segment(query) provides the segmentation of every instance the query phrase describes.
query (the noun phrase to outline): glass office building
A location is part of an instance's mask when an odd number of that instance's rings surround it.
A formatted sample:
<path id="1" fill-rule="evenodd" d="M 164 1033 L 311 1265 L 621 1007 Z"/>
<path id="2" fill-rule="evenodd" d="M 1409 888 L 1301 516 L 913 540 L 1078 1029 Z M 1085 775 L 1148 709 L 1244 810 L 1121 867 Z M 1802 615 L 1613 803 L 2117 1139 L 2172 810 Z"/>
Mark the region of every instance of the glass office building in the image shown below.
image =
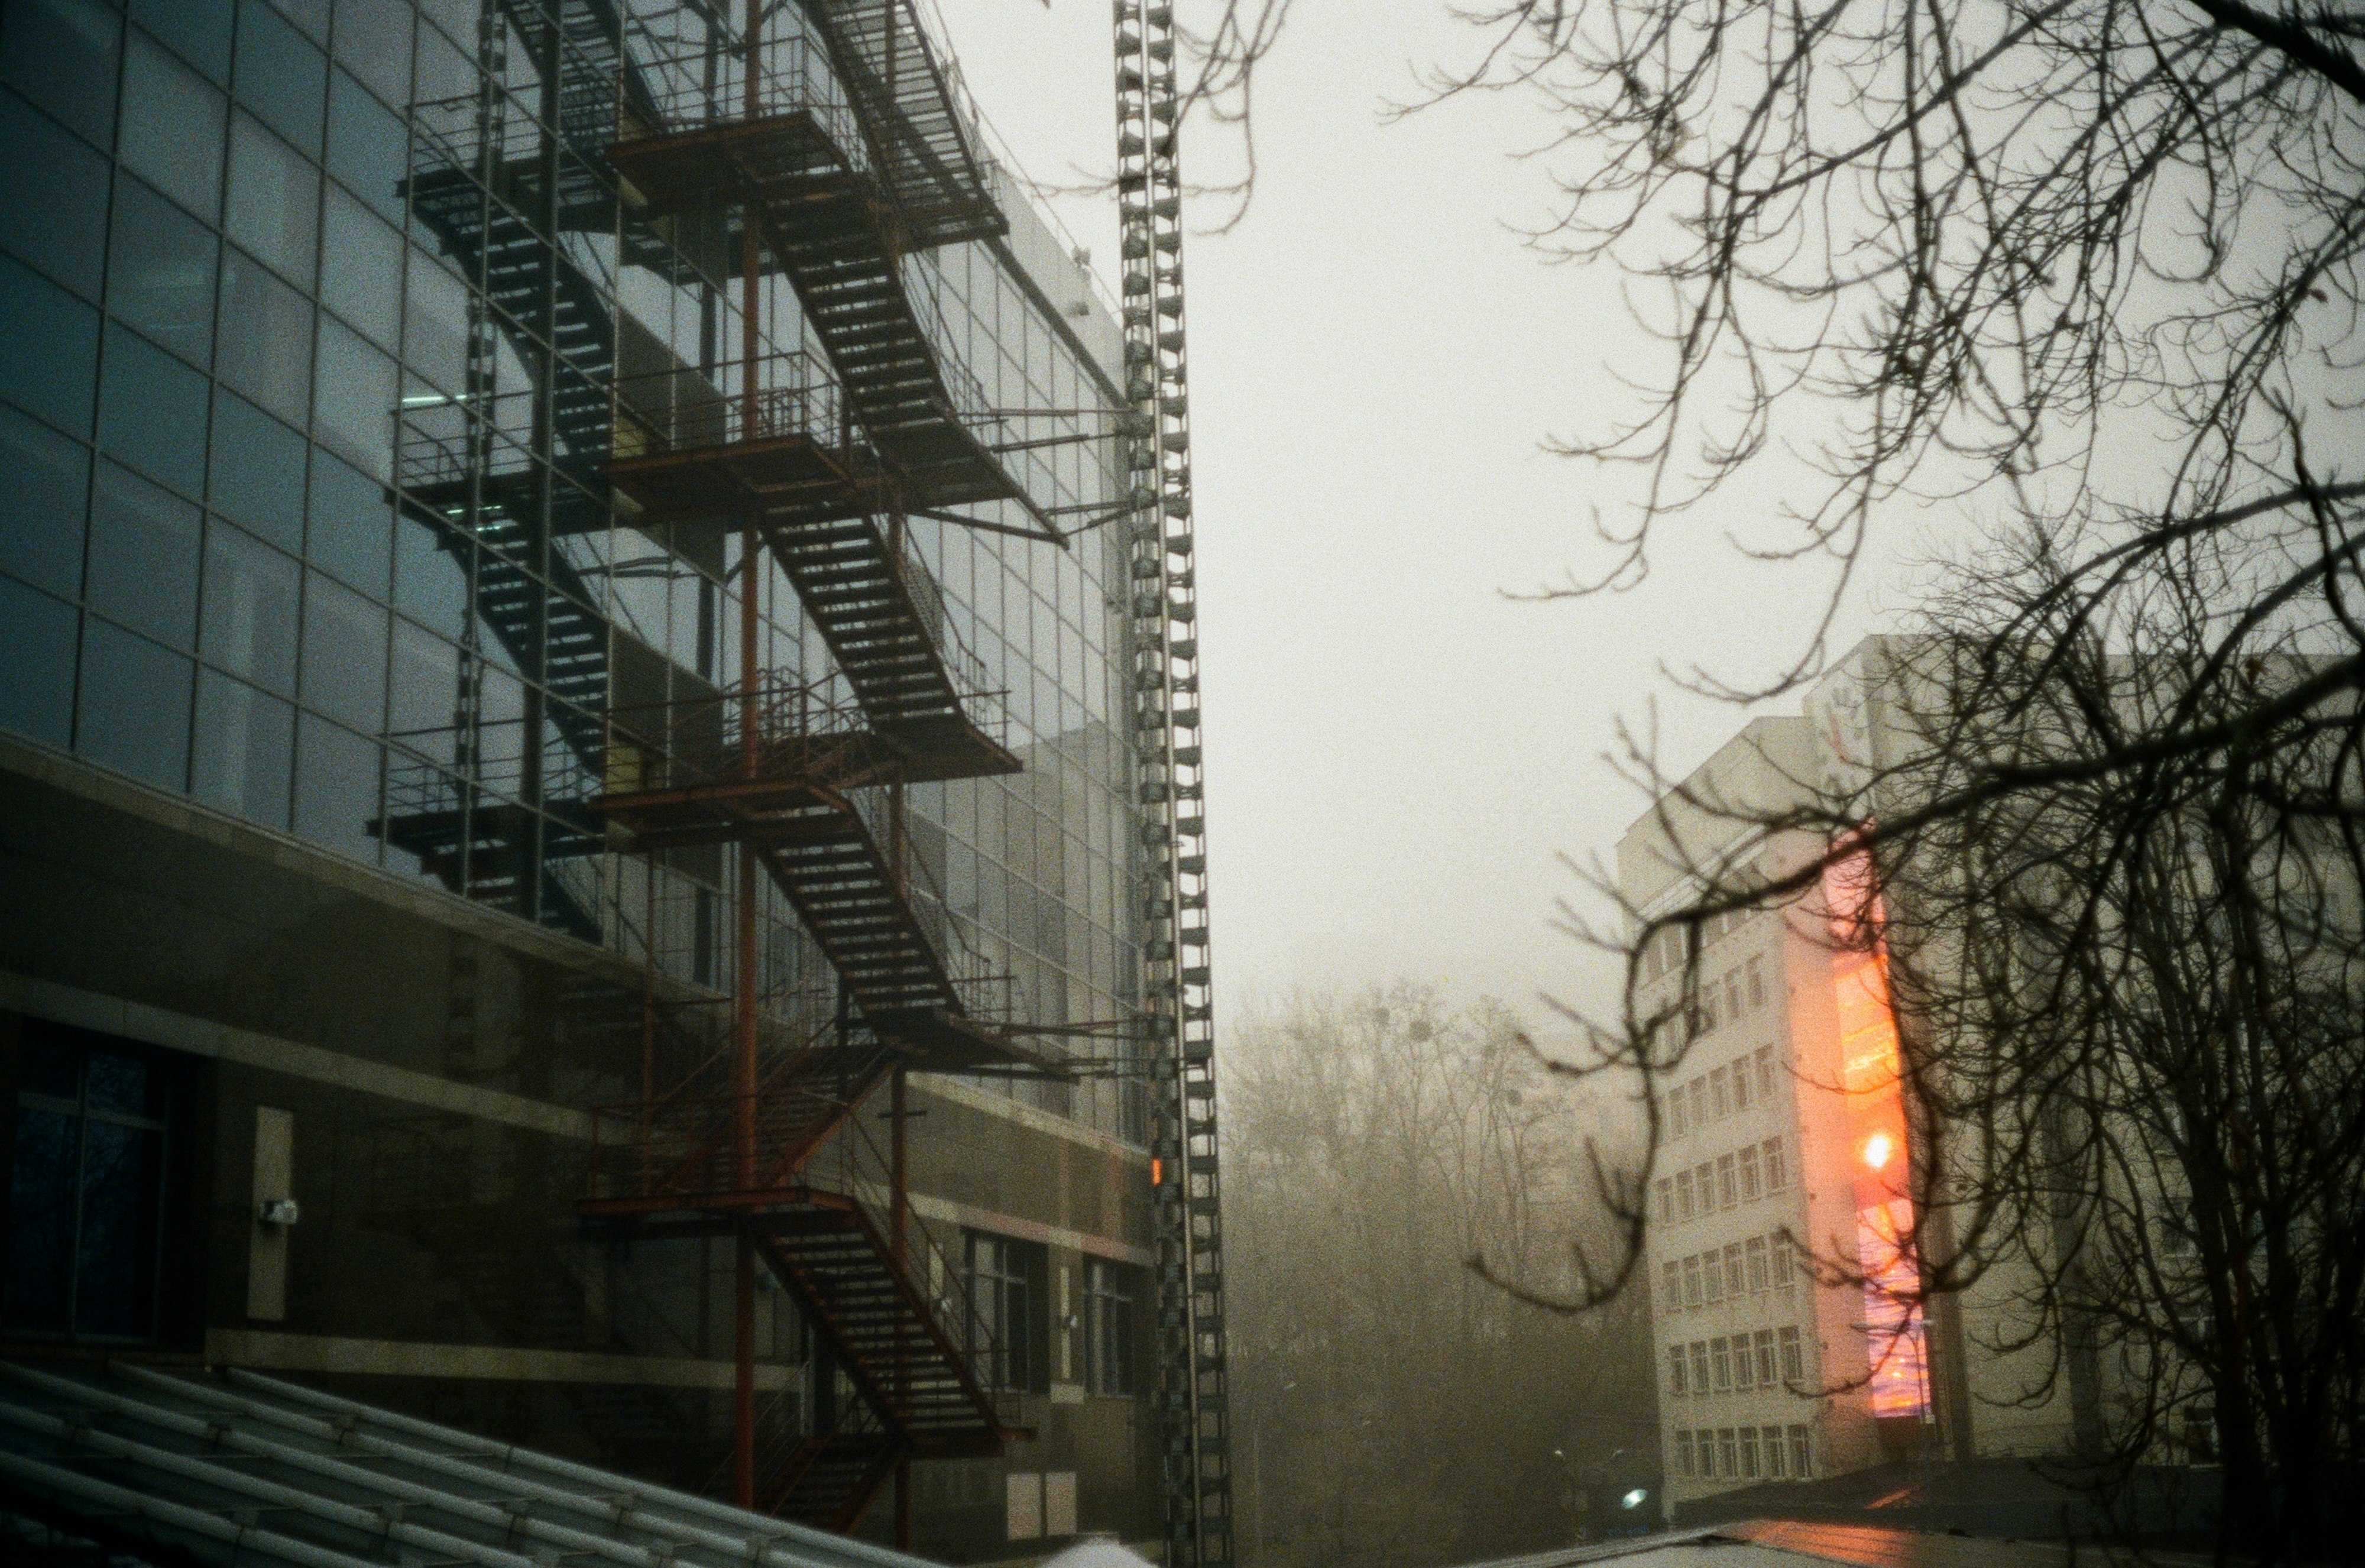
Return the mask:
<path id="1" fill-rule="evenodd" d="M 686 1008 L 734 987 L 729 845 L 642 853 L 588 805 L 746 686 L 742 595 L 756 598 L 755 669 L 764 689 L 835 714 L 860 702 L 803 584 L 730 519 L 667 511 L 606 483 L 611 460 L 761 398 L 850 431 L 858 403 L 781 264 L 720 210 L 654 204 L 603 157 L 617 130 L 745 91 L 794 93 L 826 124 L 846 95 L 799 6 L 781 6 L 754 88 L 704 6 L 523 0 L 9 0 L 0 46 L 0 774 L 21 783 L 12 872 L 19 906 L 66 862 L 150 912 L 67 935 L 17 917 L 0 1004 L 26 1038 L 63 1028 L 72 1074 L 100 1072 L 111 1040 L 159 1072 L 140 1126 L 164 1139 L 155 1169 L 240 1190 L 163 1207 L 151 1294 L 246 1232 L 247 1116 L 275 1092 L 158 1055 L 239 1031 L 572 1110 L 631 1092 L 639 967 Z M 1138 1005 L 1145 840 L 1129 745 L 1125 551 L 1107 518 L 1128 492 L 1109 435 L 1124 375 L 1117 327 L 1082 264 L 1001 170 L 981 160 L 997 231 L 890 252 L 956 422 L 1013 482 L 1002 497 L 900 509 L 886 534 L 975 725 L 1019 766 L 868 792 L 857 804 L 906 854 L 909 896 L 978 1017 L 1054 1029 L 1128 1018 Z M 1065 1301 L 1131 1299 L 1123 1270 L 1148 1261 L 1139 1081 L 1110 1075 L 931 1085 L 944 1121 L 919 1135 L 922 1201 L 969 1226 L 1024 1304 L 1031 1392 L 1070 1386 L 1132 1407 L 1136 1369 L 1087 1364 Z M 309 897 L 253 890 L 235 918 L 211 904 L 251 876 L 254 890 L 294 879 L 510 957 L 442 968 L 414 1008 L 396 970 L 365 971 L 376 919 L 316 926 Z M 286 1240 L 287 1321 L 357 1340 L 521 1340 L 536 1331 L 432 1306 L 365 1329 L 339 1316 L 388 1310 L 306 1277 L 304 1229 Z M 807 921 L 765 888 L 759 988 L 784 1038 L 822 1029 L 842 1004 Z M 114 1339 L 254 1348 L 274 1321 L 239 1279 L 135 1312 Z M 1102 1462 L 1043 1450 L 1036 1473 L 1083 1471 L 1084 1523 L 1129 1529 L 1141 1464 L 1130 1434 Z M 971 1466 L 934 1495 L 981 1518 L 993 1480 Z M 357 1116 L 378 1080 L 309 1058 Z M 38 1322 L 7 1305 L 9 1343 L 72 1330 L 73 1309 Z M 67 1103 L 28 1078 L 18 1086 L 19 1125 Z M 601 1034 L 563 1021 L 592 991 L 617 1014 Z M 313 966 L 347 984 L 251 996 Z M 554 1170 L 581 1165 L 561 1116 Z M 298 1112 L 293 1193 L 312 1156 Z M 710 1355 L 712 1338 L 686 1332 L 668 1350 Z M 565 1210 L 562 1176 L 533 1200 Z M 163 838 L 113 834 L 135 816 Z"/>

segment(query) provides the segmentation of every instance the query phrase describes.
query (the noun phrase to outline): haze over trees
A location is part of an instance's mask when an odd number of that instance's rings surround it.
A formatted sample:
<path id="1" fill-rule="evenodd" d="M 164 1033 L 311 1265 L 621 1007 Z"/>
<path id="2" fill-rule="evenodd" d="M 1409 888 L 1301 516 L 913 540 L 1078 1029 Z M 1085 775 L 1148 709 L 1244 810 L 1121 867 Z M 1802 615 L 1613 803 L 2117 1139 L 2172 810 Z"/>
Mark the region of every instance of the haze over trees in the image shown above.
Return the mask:
<path id="1" fill-rule="evenodd" d="M 1648 1452 L 1656 1447 L 1647 1327 L 1639 1299 L 1575 1319 L 1516 1302 L 1463 1267 L 1474 1252 L 1547 1288 L 1566 1287 L 1571 1238 L 1602 1229 L 1582 1149 L 1594 1123 L 1536 1061 L 1508 1013 L 1491 1002 L 1454 1011 L 1429 989 L 1403 984 L 1351 996 L 1314 994 L 1242 1017 L 1227 1049 L 1226 1194 L 1230 1339 L 1244 1556 L 1262 1568 L 1308 1568 L 1342 1562 L 1425 1568 L 1567 1543 L 1575 1534 L 1573 1490 L 1618 1449 Z"/>

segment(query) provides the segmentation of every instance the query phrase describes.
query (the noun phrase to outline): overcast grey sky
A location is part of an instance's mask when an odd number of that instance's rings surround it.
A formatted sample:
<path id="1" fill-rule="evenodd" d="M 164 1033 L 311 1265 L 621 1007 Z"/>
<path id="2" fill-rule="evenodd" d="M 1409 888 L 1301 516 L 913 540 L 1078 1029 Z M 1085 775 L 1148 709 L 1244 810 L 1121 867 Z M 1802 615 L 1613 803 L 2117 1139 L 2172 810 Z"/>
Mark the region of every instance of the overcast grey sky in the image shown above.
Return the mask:
<path id="1" fill-rule="evenodd" d="M 1547 265 L 1515 230 L 1541 222 L 1552 195 L 1543 167 L 1509 157 L 1545 129 L 1527 101 L 1493 95 L 1383 125 L 1381 101 L 1413 92 L 1409 62 L 1466 55 L 1472 38 L 1438 3 L 1307 4 L 1258 84 L 1260 179 L 1249 215 L 1229 235 L 1193 235 L 1186 248 L 1216 969 L 1221 1008 L 1292 990 L 1407 978 L 1441 982 L 1459 998 L 1490 993 L 1537 1017 L 1539 991 L 1575 995 L 1600 984 L 1553 924 L 1555 899 L 1580 891 L 1557 856 L 1607 855 L 1643 801 L 1604 764 L 1620 717 L 1646 723 L 1655 701 L 1666 760 L 1688 768 L 1733 731 L 1741 712 L 1677 693 L 1658 670 L 1703 663 L 1729 678 L 1762 678 L 1799 649 L 1824 588 L 1811 567 L 1777 570 L 1742 562 L 1720 532 L 1773 498 L 1737 492 L 1663 541 L 1646 587 L 1618 597 L 1535 605 L 1505 597 L 1599 565 L 1588 511 L 1616 507 L 1633 476 L 1540 453 L 1543 439 L 1586 425 L 1624 396 L 1611 371 L 1647 375 L 1662 351 L 1631 327 L 1616 274 Z M 1022 169 L 1039 183 L 1070 183 L 1108 167 L 1112 130 L 1109 9 L 1102 0 L 938 0 L 970 85 Z M 1115 255 L 1113 203 L 1071 197 L 1055 206 L 1099 259 Z M 1199 228 L 1223 217 L 1221 203 L 1202 202 Z"/>

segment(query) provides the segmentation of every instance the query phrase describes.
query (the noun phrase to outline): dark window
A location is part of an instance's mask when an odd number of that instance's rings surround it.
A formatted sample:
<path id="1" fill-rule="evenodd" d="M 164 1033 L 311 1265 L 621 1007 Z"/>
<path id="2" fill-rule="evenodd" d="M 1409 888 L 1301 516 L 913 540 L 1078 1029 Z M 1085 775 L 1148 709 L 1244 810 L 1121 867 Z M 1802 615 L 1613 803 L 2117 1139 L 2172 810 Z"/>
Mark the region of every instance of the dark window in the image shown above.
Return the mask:
<path id="1" fill-rule="evenodd" d="M 396 607 L 447 638 L 457 640 L 465 635 L 467 588 L 465 571 L 447 545 L 452 534 L 408 515 L 398 516 L 395 579 Z"/>
<path id="2" fill-rule="evenodd" d="M 1086 1375 L 1091 1393 L 1106 1395 L 1130 1395 L 1136 1389 L 1138 1302 L 1138 1276 L 1135 1270 L 1095 1257 L 1085 1260 L 1087 1314 Z"/>
<path id="3" fill-rule="evenodd" d="M 308 713 L 299 715 L 294 830 L 341 853 L 375 863 L 379 849 L 368 824 L 379 815 L 379 746 Z"/>
<path id="4" fill-rule="evenodd" d="M 195 645 L 198 543 L 198 510 L 108 463 L 99 465 L 95 502 L 92 512 L 87 598 L 91 605 L 129 626 L 182 650 Z"/>
<path id="5" fill-rule="evenodd" d="M 308 443 L 300 435 L 226 390 L 216 393 L 210 496 L 215 508 L 290 553 L 301 551 Z"/>
<path id="6" fill-rule="evenodd" d="M 112 142 L 119 22 L 114 12 L 92 0 L 12 0 L 0 13 L 0 79 L 45 108 L 102 148 Z"/>
<path id="7" fill-rule="evenodd" d="M 224 250 L 218 358 L 219 373 L 232 386 L 291 424 L 308 423 L 314 312 L 308 300 L 232 246 Z"/>
<path id="8" fill-rule="evenodd" d="M 281 694 L 293 694 L 297 672 L 297 598 L 301 569 L 294 560 L 218 520 L 207 528 L 200 650 L 207 661 Z"/>
<path id="9" fill-rule="evenodd" d="M 370 83 L 386 99 L 400 103 L 409 98 L 409 75 L 414 13 L 409 0 L 339 0 L 334 51 L 339 60 Z M 332 148 L 336 134 L 335 114 L 341 89 L 333 75 L 331 87 Z"/>
<path id="10" fill-rule="evenodd" d="M 163 1063 L 138 1047 L 86 1044 L 77 1037 L 28 1024 L 20 1048 L 9 1205 L 10 1235 L 4 1311 L 10 1332 L 117 1339 L 154 1338 L 171 1087 Z"/>
<path id="11" fill-rule="evenodd" d="M 7 476 L 0 486 L 0 567 L 27 582 L 69 599 L 80 598 L 89 465 L 87 449 L 5 406 L 0 406 L 0 473 Z"/>
<path id="12" fill-rule="evenodd" d="M 192 661 L 93 617 L 86 622 L 76 749 L 84 756 L 177 793 L 186 786 Z"/>
<path id="13" fill-rule="evenodd" d="M 0 332 L 0 394 L 72 434 L 84 437 L 90 432 L 96 374 L 99 313 L 15 262 L 0 256 L 0 318 L 8 330 Z"/>
<path id="14" fill-rule="evenodd" d="M 228 81 L 230 61 L 232 7 L 229 0 L 131 0 L 130 17 L 218 83 Z"/>
<path id="15" fill-rule="evenodd" d="M 226 105 L 222 95 L 155 44 L 135 33 L 126 57 L 120 153 L 124 162 L 164 193 L 208 222 L 219 220 Z"/>
<path id="16" fill-rule="evenodd" d="M 407 176 L 408 134 L 402 123 L 343 72 L 331 73 L 327 161 L 331 174 L 388 219 L 398 223 L 404 215 L 399 187 Z M 407 27 L 409 7 L 399 0 L 387 0 Z M 389 64 L 398 73 L 407 73 L 408 50 Z M 406 95 L 399 89 L 391 95 L 398 98 Z"/>
<path id="17" fill-rule="evenodd" d="M 107 283 L 107 306 L 112 314 L 199 366 L 210 364 L 214 290 L 219 243 L 213 233 L 128 174 L 118 183 L 111 263 Z"/>
<path id="18" fill-rule="evenodd" d="M 305 705 L 367 734 L 377 734 L 383 727 L 388 615 L 383 607 L 314 573 L 307 582 L 302 645 L 301 696 Z"/>
<path id="19" fill-rule="evenodd" d="M 0 163 L 0 244 L 59 282 L 88 297 L 97 296 L 105 251 L 106 166 L 105 159 L 15 96 L 0 93 L 0 144 L 8 154 Z"/>
<path id="20" fill-rule="evenodd" d="M 288 823 L 295 715 L 291 705 L 209 670 L 199 671 L 191 790 L 196 797 L 209 804 L 275 829 L 285 829 Z"/>
<path id="21" fill-rule="evenodd" d="M 246 0 L 241 8 L 236 89 L 238 98 L 308 154 L 317 156 L 321 143 L 327 64 L 325 56 L 275 12 L 254 0 Z"/>
<path id="22" fill-rule="evenodd" d="M 0 682 L 0 726 L 62 747 L 70 743 L 77 612 L 70 606 L 0 577 L 0 669 L 7 673 Z"/>
<path id="23" fill-rule="evenodd" d="M 982 1382 L 992 1389 L 1040 1392 L 1045 1386 L 1043 1301 L 1047 1258 L 1040 1245 L 970 1231 L 966 1234 L 966 1281 L 971 1315 L 969 1338 L 971 1356 Z"/>
<path id="24" fill-rule="evenodd" d="M 108 330 L 102 380 L 99 437 L 101 449 L 190 497 L 203 495 L 208 387 L 206 378 L 130 331 L 116 326 Z"/>
<path id="25" fill-rule="evenodd" d="M 413 735 L 412 750 L 433 753 L 421 732 L 443 732 L 454 723 L 461 655 L 456 647 L 398 618 L 395 621 L 388 729 L 393 734 Z"/>

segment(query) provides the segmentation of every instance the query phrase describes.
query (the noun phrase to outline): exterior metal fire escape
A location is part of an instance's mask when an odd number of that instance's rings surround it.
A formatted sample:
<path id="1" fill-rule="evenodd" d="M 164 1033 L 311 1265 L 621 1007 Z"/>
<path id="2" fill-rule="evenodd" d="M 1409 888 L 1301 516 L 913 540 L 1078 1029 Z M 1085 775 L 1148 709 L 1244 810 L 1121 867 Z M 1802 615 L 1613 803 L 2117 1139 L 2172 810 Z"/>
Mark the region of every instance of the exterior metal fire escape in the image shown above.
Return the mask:
<path id="1" fill-rule="evenodd" d="M 1161 0 L 1116 0 L 1115 33 L 1123 318 L 1129 421 L 1122 462 L 1138 510 L 1129 523 L 1136 742 L 1149 857 L 1159 875 L 1144 913 L 1149 1004 L 1154 1018 L 1152 1153 L 1160 1177 L 1153 1211 L 1158 1260 L 1160 1390 L 1170 1568 L 1200 1568 L 1234 1562 L 1205 816 L 1177 133 L 1179 118 L 1172 7 Z"/>

